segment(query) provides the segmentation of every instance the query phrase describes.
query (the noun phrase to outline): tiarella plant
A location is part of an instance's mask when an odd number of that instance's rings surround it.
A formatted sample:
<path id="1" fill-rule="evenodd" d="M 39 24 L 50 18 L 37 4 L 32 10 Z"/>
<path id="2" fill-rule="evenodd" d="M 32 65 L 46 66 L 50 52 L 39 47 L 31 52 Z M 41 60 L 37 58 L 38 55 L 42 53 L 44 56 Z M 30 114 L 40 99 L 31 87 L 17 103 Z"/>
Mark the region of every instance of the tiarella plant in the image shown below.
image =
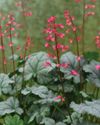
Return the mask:
<path id="1" fill-rule="evenodd" d="M 95 4 L 96 0 L 91 0 L 92 4 L 87 4 L 85 0 L 75 0 L 75 3 L 78 4 L 83 2 L 83 11 L 82 24 L 81 28 L 75 23 L 76 19 L 74 16 L 72 16 L 69 10 L 65 10 L 63 19 L 65 23 L 57 23 L 57 16 L 52 16 L 47 19 L 46 26 L 43 32 L 45 35 L 45 41 L 44 45 L 47 51 L 41 51 L 28 54 L 31 49 L 32 43 L 29 31 L 25 26 L 27 23 L 27 17 L 32 17 L 32 11 L 26 12 L 25 4 L 23 0 L 20 2 L 16 3 L 16 7 L 21 7 L 23 16 L 25 23 L 23 28 L 25 31 L 25 42 L 23 52 L 24 54 L 21 53 L 19 57 L 15 52 L 14 49 L 13 37 L 17 35 L 14 32 L 16 27 L 20 27 L 19 26 L 14 19 L 13 14 L 8 15 L 6 25 L 6 29 L 3 29 L 2 24 L 0 27 L 0 35 L 1 43 L 0 48 L 2 55 L 2 61 L 3 73 L 0 73 L 0 123 L 3 125 L 96 125 L 100 125 L 100 101 L 99 97 L 100 83 L 100 66 L 99 53 L 95 52 L 85 52 L 85 22 L 88 17 L 94 15 L 96 13 L 88 10 L 95 9 Z M 5 37 L 9 43 L 8 44 L 11 49 L 11 55 L 9 58 L 12 62 L 13 71 L 8 73 L 7 68 L 7 64 L 5 52 L 5 46 L 4 42 L 3 37 Z M 97 48 L 100 48 L 100 31 L 95 38 Z M 6 18 L 2 17 L 2 21 L 6 21 Z M 80 51 L 80 44 L 82 44 L 82 51 Z M 20 46 L 17 46 L 17 50 L 21 50 Z M 74 47 L 73 52 L 70 48 Z M 66 37 L 69 42 L 68 41 L 66 45 Z"/>

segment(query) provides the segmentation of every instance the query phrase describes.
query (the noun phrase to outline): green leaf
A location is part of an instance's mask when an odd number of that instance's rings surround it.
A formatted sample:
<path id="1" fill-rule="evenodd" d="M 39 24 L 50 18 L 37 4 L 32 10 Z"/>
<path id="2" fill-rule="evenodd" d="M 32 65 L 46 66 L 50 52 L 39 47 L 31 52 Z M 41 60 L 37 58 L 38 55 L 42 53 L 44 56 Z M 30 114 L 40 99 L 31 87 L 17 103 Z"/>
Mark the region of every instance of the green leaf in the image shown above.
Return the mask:
<path id="1" fill-rule="evenodd" d="M 55 124 L 57 125 L 66 125 L 66 124 L 62 122 L 58 122 L 58 123 Z"/>
<path id="2" fill-rule="evenodd" d="M 88 122 L 90 121 L 84 121 L 78 124 L 79 125 L 99 125 L 99 124 Z"/>
<path id="3" fill-rule="evenodd" d="M 4 94 L 2 93 L 6 94 L 10 92 L 11 92 L 11 83 L 14 83 L 14 81 L 9 78 L 7 74 L 5 74 L 1 73 L 0 76 L 0 95 Z"/>
<path id="4" fill-rule="evenodd" d="M 47 117 L 45 117 L 40 124 L 51 125 L 66 125 L 66 124 L 62 122 L 58 122 L 56 123 L 54 119 Z"/>
<path id="5" fill-rule="evenodd" d="M 71 115 L 72 121 L 71 122 L 70 116 L 66 116 L 66 119 L 64 119 L 64 122 L 68 124 L 75 125 L 79 125 L 83 120 L 83 119 L 80 113 L 76 112 L 73 112 Z M 71 124 L 72 122 L 73 121 L 74 124 Z"/>
<path id="6" fill-rule="evenodd" d="M 29 94 L 30 93 L 40 97 L 41 99 L 34 101 L 34 104 L 39 104 L 37 103 L 43 104 L 50 103 L 54 102 L 54 98 L 56 97 L 51 90 L 47 90 L 49 89 L 45 86 L 31 86 L 33 87 L 28 87 L 21 91 L 22 94 L 25 95 Z"/>
<path id="7" fill-rule="evenodd" d="M 15 116 L 6 116 L 4 119 L 4 124 L 2 125 L 24 125 L 23 120 L 22 121 L 18 115 L 13 115 Z"/>
<path id="8" fill-rule="evenodd" d="M 42 120 L 41 124 L 50 125 L 56 125 L 55 121 L 52 119 L 48 117 L 46 117 Z"/>
<path id="9" fill-rule="evenodd" d="M 40 121 L 39 118 L 40 117 L 40 119 L 45 117 L 48 116 L 50 112 L 50 108 L 48 106 L 44 105 L 40 108 L 39 107 L 37 108 L 36 106 L 33 106 L 33 108 L 34 110 L 33 110 L 34 112 L 31 115 L 30 119 L 29 119 L 29 123 L 33 122 L 36 119 L 39 124 L 39 121 Z M 38 120 L 39 120 L 39 121 Z"/>
<path id="10" fill-rule="evenodd" d="M 27 87 L 20 92 L 24 95 L 28 95 L 30 92 L 31 94 L 32 88 L 33 87 Z"/>
<path id="11" fill-rule="evenodd" d="M 69 66 L 65 67 L 61 67 L 60 71 L 61 70 L 62 73 L 63 71 L 65 79 L 72 79 L 73 77 L 73 81 L 76 83 L 79 83 L 80 81 L 80 70 L 82 70 L 82 68 L 79 68 L 82 67 L 84 65 L 85 61 L 82 57 L 80 60 L 80 67 L 79 66 L 79 61 L 77 60 L 77 56 L 75 55 L 71 52 L 66 52 L 68 53 L 63 54 L 60 59 L 60 63 L 63 64 L 67 65 L 66 64 Z M 71 74 L 72 69 L 73 70 L 77 72 L 77 75 L 75 75 Z"/>
<path id="12" fill-rule="evenodd" d="M 46 98 L 46 97 L 48 94 L 48 88 L 44 86 L 31 86 L 33 87 L 28 87 L 23 90 L 22 89 L 22 94 L 25 95 L 29 94 L 30 92 L 35 95 L 39 96 L 41 98 Z"/>
<path id="13" fill-rule="evenodd" d="M 71 82 L 64 82 L 63 87 L 64 85 L 64 92 L 67 92 L 65 93 L 69 92 L 68 93 L 71 92 L 74 90 L 74 85 L 71 84 Z M 62 90 L 62 86 L 60 85 L 59 89 L 60 87 L 60 90 Z"/>
<path id="14" fill-rule="evenodd" d="M 15 112 L 20 115 L 24 112 L 23 111 L 19 106 L 19 102 L 18 99 L 11 97 L 9 98 L 5 101 L 0 102 L 0 116 L 2 116 L 6 114 L 14 113 Z"/>
<path id="15" fill-rule="evenodd" d="M 38 52 L 33 54 L 32 54 L 28 60 L 26 61 L 24 71 L 24 76 L 25 80 L 28 80 L 33 77 L 33 78 L 37 78 L 37 81 L 42 84 L 50 82 L 52 79 L 52 77 L 50 77 L 49 73 L 55 66 L 54 64 L 48 56 L 48 54 L 44 52 Z M 51 65 L 46 67 L 45 68 L 45 64 L 47 61 L 51 63 Z"/>
<path id="16" fill-rule="evenodd" d="M 82 97 L 86 98 L 90 97 L 83 91 L 80 91 L 80 93 L 82 96 Z"/>
<path id="17" fill-rule="evenodd" d="M 87 79 L 91 82 L 89 83 L 93 83 L 96 87 L 100 87 L 100 70 L 98 70 L 96 69 L 96 65 L 100 65 L 100 62 L 98 62 L 94 60 L 93 59 L 90 63 L 90 64 L 85 65 L 83 68 L 84 71 L 88 73 L 89 73 L 88 78 Z"/>
<path id="18" fill-rule="evenodd" d="M 97 117 L 100 118 L 100 100 L 95 100 L 91 102 L 89 101 L 85 101 L 85 103 L 77 104 L 76 105 L 73 101 L 70 106 L 70 107 L 74 109 L 74 111 L 75 111 L 81 114 L 85 114 L 86 113 Z"/>
<path id="19" fill-rule="evenodd" d="M 30 123 L 35 120 L 35 119 L 38 114 L 38 112 L 35 112 L 30 118 L 28 122 L 29 123 Z"/>
<path id="20" fill-rule="evenodd" d="M 32 94 L 37 95 L 41 98 L 46 98 L 48 95 L 48 88 L 44 86 L 35 87 L 35 85 L 32 89 Z"/>

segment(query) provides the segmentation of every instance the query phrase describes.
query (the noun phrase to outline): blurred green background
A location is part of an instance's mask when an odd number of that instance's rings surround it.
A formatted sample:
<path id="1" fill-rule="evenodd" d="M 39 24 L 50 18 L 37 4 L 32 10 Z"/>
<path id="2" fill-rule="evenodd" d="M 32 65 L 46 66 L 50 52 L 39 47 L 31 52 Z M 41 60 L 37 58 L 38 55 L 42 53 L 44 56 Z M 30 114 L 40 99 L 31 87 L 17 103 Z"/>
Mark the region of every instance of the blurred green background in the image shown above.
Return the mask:
<path id="1" fill-rule="evenodd" d="M 63 17 L 64 10 L 69 9 L 72 15 L 74 15 L 76 19 L 75 20 L 75 25 L 79 25 L 82 26 L 82 20 L 83 8 L 83 4 L 81 3 L 75 3 L 74 0 L 0 0 L 0 12 L 2 16 L 6 16 L 11 13 L 14 15 L 17 23 L 21 24 L 22 28 L 17 29 L 16 32 L 18 35 L 19 33 L 18 38 L 13 38 L 14 45 L 15 47 L 19 45 L 23 46 L 26 40 L 26 36 L 27 32 L 31 37 L 32 41 L 34 44 L 34 46 L 31 51 L 36 51 L 45 50 L 44 45 L 45 42 L 44 37 L 43 30 L 46 26 L 47 20 L 50 16 L 56 16 L 57 18 L 57 22 L 65 24 L 64 15 Z M 96 14 L 95 15 L 88 18 L 85 23 L 85 50 L 88 51 L 96 51 L 94 50 L 100 51 L 100 50 L 97 50 L 95 43 L 95 37 L 100 29 L 100 0 L 97 0 L 96 4 L 96 8 L 94 10 Z M 6 53 L 7 59 L 11 54 L 11 52 L 8 46 L 8 42 L 7 39 L 4 43 L 6 47 Z M 28 17 L 24 17 L 23 15 L 23 11 L 26 12 L 32 12 L 32 16 Z M 17 6 L 15 5 L 19 3 L 22 2 L 23 4 L 23 8 L 19 6 Z M 65 44 L 69 43 L 68 42 L 68 40 L 67 36 L 64 40 Z M 84 0 L 87 1 L 85 2 L 90 4 L 90 0 Z M 81 49 L 81 42 L 80 44 L 80 51 Z M 0 69 L 2 69 L 2 65 L 0 65 L 1 68 Z M 21 53 L 23 50 L 20 51 L 20 52 Z M 81 35 L 79 34 L 78 34 L 79 36 Z M 2 70 L 0 71 L 1 73 L 2 71 Z M 1 51 L 0 54 L 1 56 Z M 91 9 L 90 11 L 92 11 Z M 72 35 L 73 37 L 73 34 Z M 73 47 L 72 48 L 73 50 Z M 16 50 L 15 51 L 16 53 Z"/>

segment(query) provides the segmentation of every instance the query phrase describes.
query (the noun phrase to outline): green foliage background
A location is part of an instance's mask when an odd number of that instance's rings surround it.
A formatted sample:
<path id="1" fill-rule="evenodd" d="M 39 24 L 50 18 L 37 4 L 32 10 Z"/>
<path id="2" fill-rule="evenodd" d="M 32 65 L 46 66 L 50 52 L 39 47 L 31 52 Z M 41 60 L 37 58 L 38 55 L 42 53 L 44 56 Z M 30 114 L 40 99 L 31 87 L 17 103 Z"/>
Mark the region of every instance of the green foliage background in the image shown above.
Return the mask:
<path id="1" fill-rule="evenodd" d="M 26 32 L 28 31 L 31 37 L 34 44 L 34 48 L 31 50 L 34 51 L 45 50 L 44 45 L 44 38 L 43 29 L 45 28 L 46 24 L 47 18 L 54 15 L 55 17 L 56 15 L 58 19 L 56 20 L 60 23 L 61 23 L 65 24 L 65 20 L 63 18 L 63 14 L 65 9 L 68 9 L 72 12 L 70 13 L 76 17 L 76 22 L 75 20 L 76 25 L 82 25 L 82 21 L 83 7 L 81 3 L 75 3 L 74 0 L 27 0 L 23 0 L 25 10 L 26 12 L 31 10 L 33 14 L 32 17 L 26 17 L 26 20 L 22 15 L 22 8 L 18 7 L 15 6 L 16 2 L 23 1 L 21 0 L 0 0 L 0 10 L 4 15 L 8 15 L 9 13 L 13 13 L 16 19 L 17 23 L 20 23 L 24 25 L 24 28 L 17 31 L 20 35 L 19 39 L 13 39 L 14 43 L 15 41 L 15 46 L 20 44 L 22 47 L 25 42 L 26 38 Z M 89 17 L 85 24 L 85 50 L 88 51 L 93 51 L 97 50 L 98 51 L 96 48 L 94 39 L 97 34 L 98 31 L 100 31 L 100 26 L 99 28 L 100 22 L 100 13 L 99 15 L 100 9 L 100 1 L 98 0 L 97 0 L 96 5 L 96 10 L 95 8 L 96 15 L 92 17 Z M 5 42 L 7 57 L 11 55 L 11 53 L 9 49 L 8 44 L 9 43 Z M 65 44 L 69 43 L 68 42 L 68 38 L 66 36 L 65 40 Z M 86 0 L 86 3 L 89 3 L 90 0 Z M 80 51 L 81 49 L 81 42 L 80 44 Z M 72 49 L 74 49 L 73 46 Z M 79 33 L 78 35 L 80 35 Z"/>

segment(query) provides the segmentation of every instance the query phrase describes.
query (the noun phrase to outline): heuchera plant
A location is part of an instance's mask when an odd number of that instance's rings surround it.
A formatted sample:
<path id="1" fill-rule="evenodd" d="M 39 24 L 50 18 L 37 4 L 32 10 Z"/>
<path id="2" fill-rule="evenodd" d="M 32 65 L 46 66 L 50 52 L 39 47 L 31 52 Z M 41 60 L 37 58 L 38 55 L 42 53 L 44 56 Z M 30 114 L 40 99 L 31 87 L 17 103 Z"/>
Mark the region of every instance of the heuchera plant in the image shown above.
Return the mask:
<path id="1" fill-rule="evenodd" d="M 69 10 L 64 10 L 64 18 L 65 24 L 57 23 L 57 16 L 52 16 L 47 19 L 47 23 L 45 28 L 43 31 L 45 41 L 44 46 L 46 48 L 46 52 L 41 51 L 26 55 L 31 46 L 33 45 L 29 33 L 29 31 L 25 31 L 26 37 L 24 47 L 23 55 L 20 54 L 19 56 L 15 54 L 14 49 L 13 37 L 16 37 L 15 30 L 15 28 L 19 28 L 19 24 L 15 20 L 13 14 L 8 15 L 6 25 L 6 29 L 3 28 L 3 25 L 0 25 L 0 37 L 1 41 L 0 48 L 2 55 L 2 61 L 3 73 L 0 73 L 0 123 L 4 125 L 92 125 L 93 122 L 95 125 L 100 123 L 100 101 L 99 97 L 100 83 L 100 64 L 98 56 L 94 57 L 95 52 L 85 52 L 85 22 L 88 17 L 95 15 L 95 11 L 89 11 L 89 9 L 95 9 L 95 4 L 96 0 L 91 0 L 91 4 L 86 4 L 85 0 L 75 0 L 76 4 L 83 3 L 83 23 L 81 28 L 75 24 L 76 18 L 72 16 Z M 4 37 L 8 38 L 8 45 L 11 50 L 11 55 L 10 60 L 12 60 L 13 71 L 8 73 L 7 68 L 7 64 L 5 51 Z M 22 7 L 23 17 L 25 19 L 32 16 L 32 11 L 25 12 L 24 1 L 16 3 L 16 7 Z M 100 31 L 95 38 L 97 48 L 100 48 Z M 72 42 L 74 45 L 74 51 L 71 51 Z M 82 44 L 82 49 L 80 52 L 79 44 Z M 19 45 L 16 49 L 19 51 L 21 48 Z M 4 22 L 6 19 L 6 17 L 1 17 Z M 73 34 L 71 38 L 67 36 L 71 34 Z M 66 43 L 66 37 L 70 40 Z M 91 91 L 89 87 L 93 88 Z"/>

